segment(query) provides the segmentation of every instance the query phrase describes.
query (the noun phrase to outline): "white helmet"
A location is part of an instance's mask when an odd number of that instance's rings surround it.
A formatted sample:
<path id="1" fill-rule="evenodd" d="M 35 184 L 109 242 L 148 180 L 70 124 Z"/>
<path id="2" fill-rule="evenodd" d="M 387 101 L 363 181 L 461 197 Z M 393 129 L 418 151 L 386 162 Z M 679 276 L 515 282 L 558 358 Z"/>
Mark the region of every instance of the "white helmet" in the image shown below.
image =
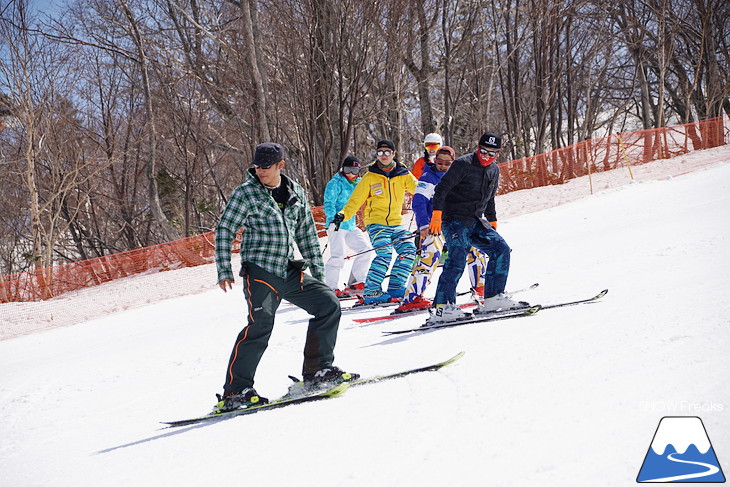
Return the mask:
<path id="1" fill-rule="evenodd" d="M 443 145 L 443 140 L 441 136 L 439 134 L 435 133 L 430 133 L 425 136 L 424 141 L 424 145 L 430 143 L 436 143 L 440 145 Z"/>

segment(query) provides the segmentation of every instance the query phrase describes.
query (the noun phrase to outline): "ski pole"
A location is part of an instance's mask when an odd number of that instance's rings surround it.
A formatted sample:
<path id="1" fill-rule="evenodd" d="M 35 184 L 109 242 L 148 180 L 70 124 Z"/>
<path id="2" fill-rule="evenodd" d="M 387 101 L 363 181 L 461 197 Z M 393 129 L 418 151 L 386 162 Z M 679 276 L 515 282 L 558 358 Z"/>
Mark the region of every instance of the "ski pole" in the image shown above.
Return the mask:
<path id="1" fill-rule="evenodd" d="M 527 291 L 533 289 L 537 288 L 539 285 L 539 283 L 535 283 L 531 285 L 524 288 L 518 289 L 504 294 L 506 294 L 510 296 Z M 456 296 L 462 296 L 464 295 L 473 294 L 473 289 L 468 290 L 470 291 L 461 292 L 457 292 Z"/>
<path id="2" fill-rule="evenodd" d="M 413 237 L 418 232 L 415 231 L 408 234 L 407 236 L 390 242 L 373 248 L 368 250 L 364 251 L 351 255 L 345 257 L 345 259 L 349 259 L 357 256 L 389 246 L 395 243 L 407 240 Z"/>

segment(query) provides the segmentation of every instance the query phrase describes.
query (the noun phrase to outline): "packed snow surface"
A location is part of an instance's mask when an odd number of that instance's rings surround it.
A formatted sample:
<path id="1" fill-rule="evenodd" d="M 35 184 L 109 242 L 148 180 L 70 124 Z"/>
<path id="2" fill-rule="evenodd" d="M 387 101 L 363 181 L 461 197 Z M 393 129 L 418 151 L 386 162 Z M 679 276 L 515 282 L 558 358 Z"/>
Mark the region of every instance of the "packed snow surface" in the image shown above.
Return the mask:
<path id="1" fill-rule="evenodd" d="M 520 299 L 545 304 L 588 297 L 607 287 L 609 294 L 594 304 L 540 311 L 536 316 L 391 337 L 380 332 L 419 326 L 424 314 L 362 326 L 351 319 L 385 314 L 383 310 L 347 312 L 341 321 L 335 364 L 367 376 L 441 361 L 463 350 L 467 355 L 447 368 L 350 390 L 341 397 L 198 426 L 163 430 L 160 421 L 186 418 L 210 411 L 222 386 L 228 355 L 246 316 L 240 282 L 227 294 L 216 287 L 214 266 L 135 277 L 65 297 L 62 304 L 89 314 L 87 321 L 0 341 L 0 486 L 200 486 L 205 485 L 408 486 L 444 485 L 633 486 L 658 424 L 663 416 L 700 416 L 722 467 L 730 468 L 730 222 L 730 149 L 724 147 L 634 168 L 634 183 L 617 185 L 594 181 L 592 195 L 584 178 L 563 185 L 514 193 L 498 197 L 499 230 L 513 249 L 509 289 L 519 289 L 539 281 L 539 288 L 519 294 Z M 299 375 L 308 315 L 292 305 L 282 304 L 268 350 L 258 368 L 256 387 L 262 395 L 274 398 L 286 392 L 289 374 Z M 123 296 L 126 289 L 153 296 L 193 272 L 200 278 L 188 293 L 168 299 L 119 306 L 106 316 L 98 304 L 110 291 Z M 36 313 L 33 302 L 0 305 L 0 314 L 9 309 Z M 618 169 L 613 176 L 626 182 L 628 173 Z M 465 274 L 459 290 L 469 288 Z"/>

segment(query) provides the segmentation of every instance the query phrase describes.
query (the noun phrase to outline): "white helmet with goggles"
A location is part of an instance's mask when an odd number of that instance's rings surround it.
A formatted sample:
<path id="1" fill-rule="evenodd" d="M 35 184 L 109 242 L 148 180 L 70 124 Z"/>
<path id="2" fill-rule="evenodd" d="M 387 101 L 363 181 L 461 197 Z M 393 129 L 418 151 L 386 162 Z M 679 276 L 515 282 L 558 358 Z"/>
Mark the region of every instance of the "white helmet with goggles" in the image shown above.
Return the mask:
<path id="1" fill-rule="evenodd" d="M 441 136 L 439 134 L 435 133 L 430 133 L 425 136 L 424 141 L 424 145 L 433 144 L 443 145 L 443 140 Z"/>

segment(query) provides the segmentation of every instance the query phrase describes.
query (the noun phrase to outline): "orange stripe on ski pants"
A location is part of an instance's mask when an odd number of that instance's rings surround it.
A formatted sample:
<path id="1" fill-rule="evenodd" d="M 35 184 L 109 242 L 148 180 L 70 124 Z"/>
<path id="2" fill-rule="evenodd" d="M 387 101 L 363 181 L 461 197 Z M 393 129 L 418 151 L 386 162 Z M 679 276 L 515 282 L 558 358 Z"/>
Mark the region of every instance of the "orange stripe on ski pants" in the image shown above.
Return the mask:
<path id="1" fill-rule="evenodd" d="M 252 303 L 250 298 L 251 294 L 251 285 L 249 275 L 246 276 L 245 284 L 248 290 L 247 295 L 247 299 L 249 311 L 249 318 L 250 322 L 245 329 L 244 335 L 236 344 L 234 348 L 234 356 L 229 366 L 228 375 L 229 379 L 228 383 L 232 385 L 233 379 L 233 374 L 232 369 L 238 357 L 238 350 L 241 343 L 245 341 L 248 335 L 248 331 L 251 324 L 255 321 L 252 312 Z M 278 291 L 271 285 L 265 281 L 258 279 L 254 279 L 254 281 L 265 285 L 271 289 L 278 297 Z"/>

